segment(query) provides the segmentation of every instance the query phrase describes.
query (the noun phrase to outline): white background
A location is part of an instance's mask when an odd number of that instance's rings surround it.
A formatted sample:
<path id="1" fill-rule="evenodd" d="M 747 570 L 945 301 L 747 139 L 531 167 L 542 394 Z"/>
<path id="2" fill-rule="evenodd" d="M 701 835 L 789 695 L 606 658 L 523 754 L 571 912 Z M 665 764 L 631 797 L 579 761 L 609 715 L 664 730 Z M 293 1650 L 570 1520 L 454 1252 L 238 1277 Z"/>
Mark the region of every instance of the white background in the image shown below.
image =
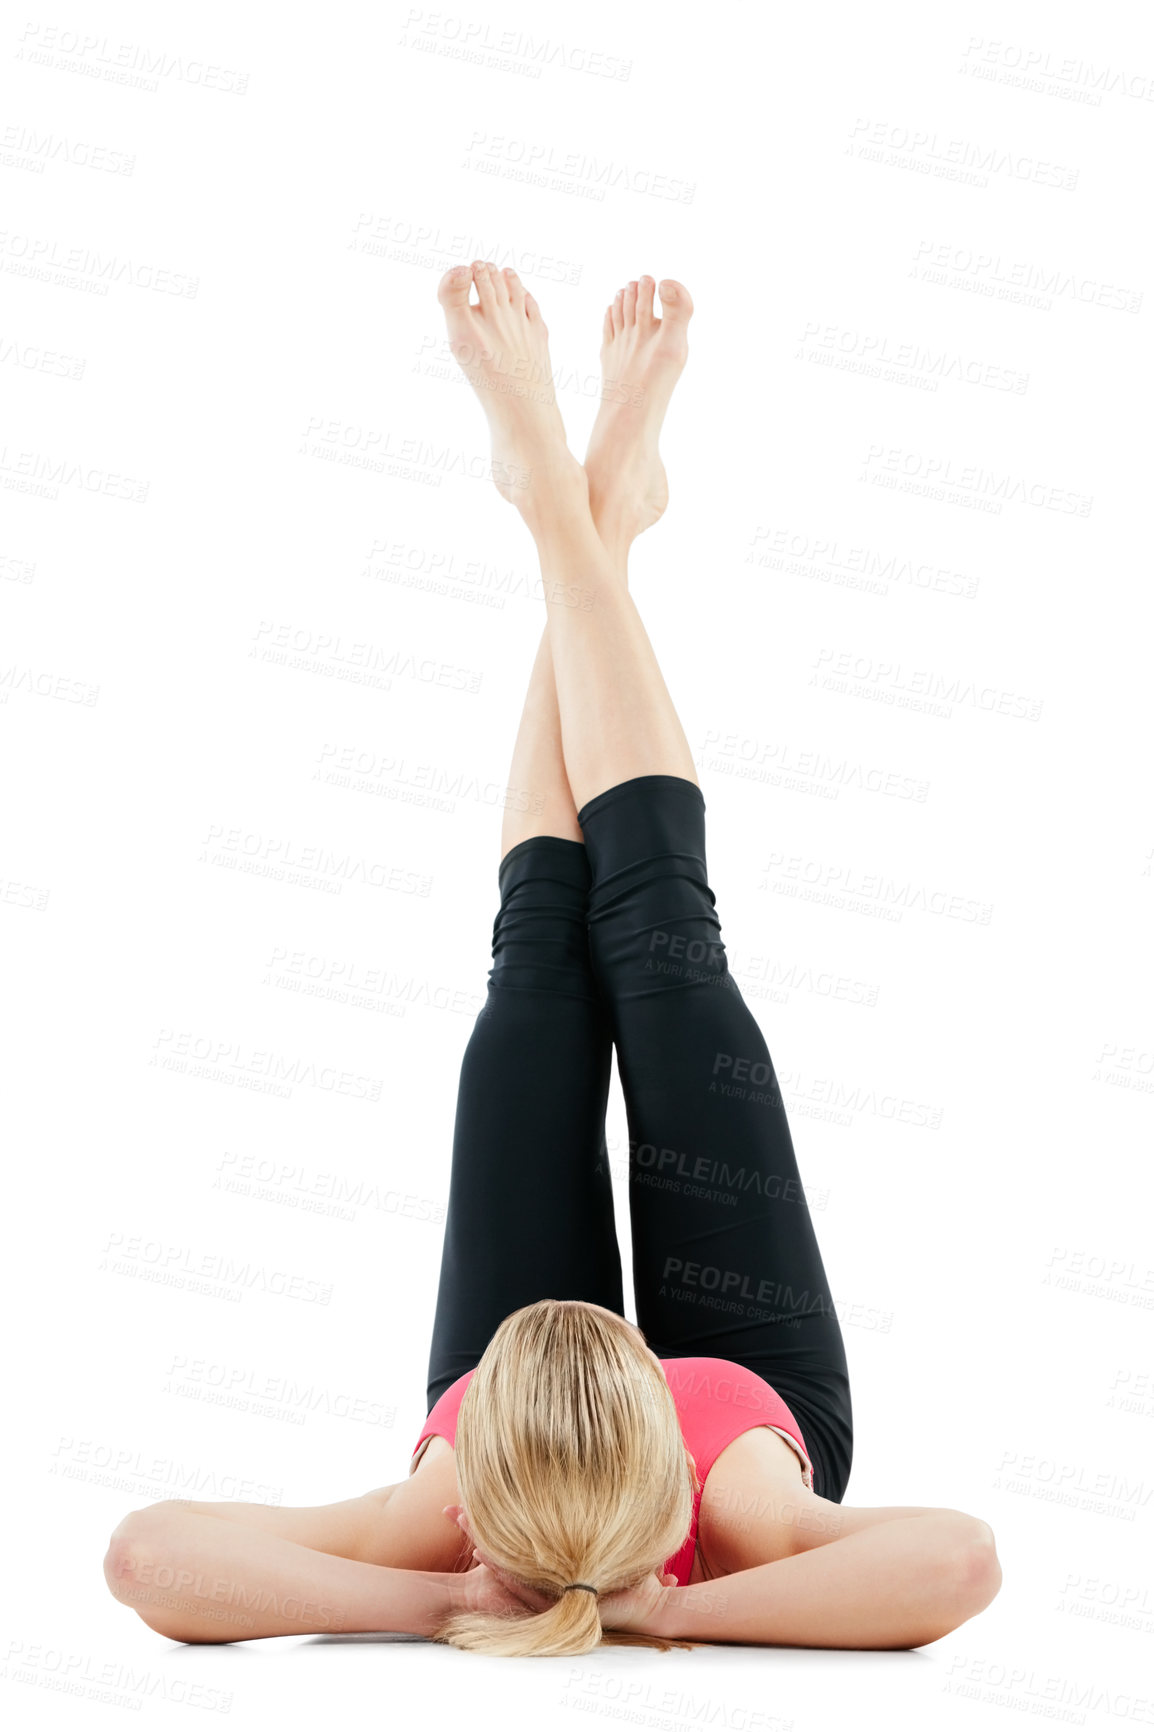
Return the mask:
<path id="1" fill-rule="evenodd" d="M 68 6 L 12 17 L 0 39 L 4 99 L 0 724 L 5 732 L 0 914 L 5 979 L 8 1163 L 7 1685 L 18 1724 L 201 1724 L 192 1685 L 240 1724 L 460 1722 L 798 1727 L 994 1723 L 1149 1724 L 1154 1500 L 1148 1149 L 1154 1058 L 1148 983 L 1154 828 L 1148 804 L 1149 183 L 1154 46 L 1128 5 L 652 9 L 554 5 L 447 13 L 364 2 L 319 8 Z M 663 446 L 673 503 L 634 555 L 632 586 L 696 754 L 708 808 L 710 873 L 733 966 L 772 1050 L 847 1337 L 857 1433 L 848 1504 L 946 1504 L 992 1522 L 1004 1589 L 983 1616 L 913 1654 L 718 1649 L 506 1664 L 383 1637 L 185 1648 L 155 1636 L 107 1595 L 100 1566 L 110 1530 L 127 1510 L 170 1495 L 323 1503 L 402 1478 L 420 1425 L 459 1061 L 485 986 L 508 755 L 544 613 L 528 534 L 484 477 L 485 420 L 445 353 L 435 285 L 446 266 L 478 256 L 516 265 L 544 308 L 570 440 L 581 453 L 594 414 L 600 318 L 616 287 L 644 271 L 685 281 L 698 307 Z M 609 1131 L 621 1185 L 626 1125 L 616 1082 Z M 343 752 L 368 774 L 326 779 Z"/>

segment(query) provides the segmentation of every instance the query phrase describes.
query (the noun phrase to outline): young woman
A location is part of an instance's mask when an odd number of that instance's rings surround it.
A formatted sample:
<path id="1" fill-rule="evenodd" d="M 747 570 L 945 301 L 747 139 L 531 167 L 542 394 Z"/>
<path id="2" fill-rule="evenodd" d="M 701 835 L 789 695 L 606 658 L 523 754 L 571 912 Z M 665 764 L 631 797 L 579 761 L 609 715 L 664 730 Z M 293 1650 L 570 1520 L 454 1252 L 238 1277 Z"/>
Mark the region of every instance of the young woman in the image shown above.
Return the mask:
<path id="1" fill-rule="evenodd" d="M 533 815 L 505 810 L 488 995 L 463 1054 L 449 1204 L 429 1372 L 430 1411 L 405 1481 L 335 1505 L 297 1509 L 169 1501 L 129 1515 L 114 1533 L 104 1567 L 112 1592 L 162 1635 L 195 1643 L 333 1630 L 413 1632 L 491 1654 L 582 1654 L 602 1642 L 721 1642 L 902 1649 L 936 1640 L 988 1605 L 1002 1579 L 990 1526 L 956 1509 L 844 1506 L 853 1435 L 845 1352 L 769 1051 L 728 969 L 706 865 L 704 807 L 693 758 L 625 579 L 630 542 L 663 513 L 667 495 L 657 435 L 686 355 L 691 299 L 680 284 L 642 279 L 619 291 L 603 327 L 604 397 L 584 466 L 569 452 L 552 386 L 545 324 L 515 273 L 479 263 L 448 272 L 439 288 L 452 346 L 491 420 L 496 485 L 529 525 L 540 556 L 547 615 L 514 751 L 510 785 L 533 792 Z M 630 1211 L 637 1326 L 626 1321 L 603 1124 L 614 1044 L 628 1114 Z"/>

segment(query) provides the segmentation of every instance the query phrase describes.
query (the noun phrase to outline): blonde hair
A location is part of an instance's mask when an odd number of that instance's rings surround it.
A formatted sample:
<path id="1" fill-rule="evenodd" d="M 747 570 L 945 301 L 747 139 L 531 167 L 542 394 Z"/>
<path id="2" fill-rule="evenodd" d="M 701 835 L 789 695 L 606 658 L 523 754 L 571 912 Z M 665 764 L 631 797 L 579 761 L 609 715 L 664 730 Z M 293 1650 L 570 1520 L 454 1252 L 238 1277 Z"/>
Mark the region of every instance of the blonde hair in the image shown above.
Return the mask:
<path id="1" fill-rule="evenodd" d="M 584 1302 L 544 1300 L 509 1315 L 494 1334 L 460 1403 L 455 1445 L 458 1486 L 477 1549 L 501 1572 L 539 1592 L 558 1596 L 541 1612 L 456 1615 L 437 1631 L 436 1639 L 470 1651 L 507 1656 L 580 1655 L 603 1643 L 667 1648 L 681 1643 L 601 1627 L 599 1597 L 636 1584 L 678 1551 L 688 1536 L 697 1481 L 669 1386 L 638 1331 L 622 1317 Z M 575 1581 L 592 1585 L 598 1593 L 562 1590 Z"/>

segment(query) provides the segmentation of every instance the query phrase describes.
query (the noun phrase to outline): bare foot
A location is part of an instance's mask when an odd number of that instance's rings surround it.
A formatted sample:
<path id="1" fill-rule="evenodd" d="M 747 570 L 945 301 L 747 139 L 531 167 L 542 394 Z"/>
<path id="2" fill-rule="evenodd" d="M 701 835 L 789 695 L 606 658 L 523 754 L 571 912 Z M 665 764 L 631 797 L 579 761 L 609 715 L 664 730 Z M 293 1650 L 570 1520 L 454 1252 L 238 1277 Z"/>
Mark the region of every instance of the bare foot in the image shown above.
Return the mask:
<path id="1" fill-rule="evenodd" d="M 553 384 L 547 330 L 536 302 L 512 269 L 501 270 L 483 261 L 449 270 L 439 284 L 438 297 L 444 310 L 451 349 L 476 392 L 490 424 L 493 453 L 493 478 L 502 496 L 524 510 L 543 496 L 586 483 L 580 464 L 569 450 Z M 470 305 L 470 288 L 475 282 L 479 302 Z"/>
<path id="2" fill-rule="evenodd" d="M 660 284 L 661 318 L 654 316 L 654 279 L 644 276 L 618 292 L 605 316 L 601 353 L 603 397 L 585 458 L 591 509 L 601 538 L 621 563 L 633 538 L 658 520 L 668 503 L 668 485 L 658 449 L 659 435 L 671 394 L 688 356 L 687 325 L 694 309 L 687 289 L 669 278 Z"/>

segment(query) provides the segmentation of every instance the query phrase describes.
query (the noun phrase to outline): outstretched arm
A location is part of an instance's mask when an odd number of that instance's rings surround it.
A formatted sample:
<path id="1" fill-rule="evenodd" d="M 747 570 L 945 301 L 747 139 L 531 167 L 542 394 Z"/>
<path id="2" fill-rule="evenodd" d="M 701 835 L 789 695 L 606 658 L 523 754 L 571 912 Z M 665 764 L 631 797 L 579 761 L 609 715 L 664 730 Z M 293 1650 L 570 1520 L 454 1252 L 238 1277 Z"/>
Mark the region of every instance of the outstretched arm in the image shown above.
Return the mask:
<path id="1" fill-rule="evenodd" d="M 472 1556 L 453 1520 L 447 1522 L 457 1566 L 442 1570 L 371 1563 L 286 1538 L 263 1521 L 250 1522 L 233 1514 L 201 1513 L 172 1502 L 131 1514 L 113 1533 L 104 1567 L 109 1590 L 156 1632 L 177 1642 L 220 1643 L 274 1636 L 347 1632 L 396 1632 L 432 1638 L 450 1616 L 462 1611 L 500 1612 L 519 1608 L 519 1602 L 486 1570 L 466 1566 Z M 311 1525 L 316 1539 L 340 1540 L 336 1528 L 322 1533 L 325 1510 L 284 1512 Z M 350 1549 L 361 1547 L 350 1530 Z"/>
<path id="2" fill-rule="evenodd" d="M 114 1530 L 103 1569 L 111 1592 L 155 1630 L 176 1640 L 225 1642 L 261 1636 L 375 1629 L 422 1634 L 457 1574 L 465 1569 L 470 1555 L 454 1522 L 440 1513 L 457 1498 L 451 1454 L 447 1460 L 431 1458 L 404 1482 L 330 1505 L 294 1508 L 240 1503 L 198 1503 L 171 1499 L 131 1513 Z"/>
<path id="3" fill-rule="evenodd" d="M 103 1568 L 113 1596 L 136 1612 L 151 1629 L 176 1641 L 217 1643 L 272 1636 L 361 1631 L 391 1631 L 428 1636 L 447 1613 L 448 1598 L 444 1577 L 438 1572 L 389 1568 L 327 1553 L 244 1523 L 189 1511 L 176 1505 L 162 1505 L 128 1516 L 113 1533 Z"/>
<path id="4" fill-rule="evenodd" d="M 389 1527 L 388 1506 L 397 1486 L 390 1485 L 356 1497 L 325 1505 L 295 1507 L 236 1501 L 208 1502 L 181 1499 L 165 1500 L 132 1515 L 138 1526 L 161 1511 L 176 1511 L 226 1521 L 253 1531 L 292 1541 L 299 1545 L 339 1557 L 362 1562 L 393 1562 L 376 1554 Z"/>
<path id="5" fill-rule="evenodd" d="M 700 1641 L 865 1649 L 914 1648 L 939 1639 L 986 1607 L 998 1591 L 1002 1575 L 989 1525 L 961 1512 L 945 1510 L 880 1520 L 829 1542 L 707 1582 L 661 1590 L 639 1627 L 654 1635 Z"/>

